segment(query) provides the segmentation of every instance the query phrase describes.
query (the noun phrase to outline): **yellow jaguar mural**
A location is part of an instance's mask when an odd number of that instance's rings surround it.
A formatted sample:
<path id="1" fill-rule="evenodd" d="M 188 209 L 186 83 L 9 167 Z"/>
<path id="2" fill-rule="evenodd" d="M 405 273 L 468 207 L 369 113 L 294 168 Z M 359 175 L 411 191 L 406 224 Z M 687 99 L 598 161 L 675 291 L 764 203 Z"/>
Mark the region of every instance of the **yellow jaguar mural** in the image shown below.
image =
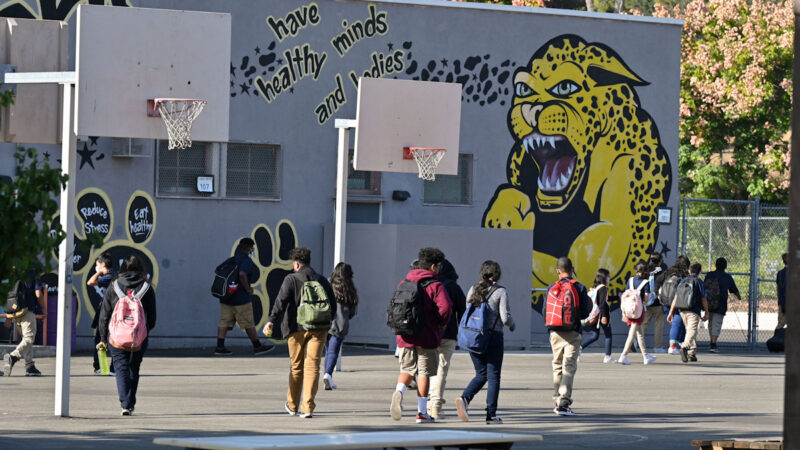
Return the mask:
<path id="1" fill-rule="evenodd" d="M 603 44 L 589 43 L 577 35 L 561 35 L 549 41 L 536 51 L 527 65 L 519 68 L 514 75 L 514 97 L 508 116 L 508 126 L 515 142 L 508 157 L 507 182 L 498 187 L 484 214 L 483 227 L 529 229 L 534 232 L 532 282 L 534 288 L 546 287 L 555 280 L 556 258 L 566 255 L 572 259 L 579 280 L 590 284 L 597 268 L 605 267 L 612 273 L 611 292 L 619 292 L 639 259 L 647 257 L 655 245 L 658 231 L 657 208 L 666 204 L 670 195 L 672 171 L 667 153 L 661 145 L 656 125 L 640 104 L 635 88 L 649 84 L 633 72 L 613 50 Z M 531 296 L 535 309 L 541 310 L 542 293 Z"/>

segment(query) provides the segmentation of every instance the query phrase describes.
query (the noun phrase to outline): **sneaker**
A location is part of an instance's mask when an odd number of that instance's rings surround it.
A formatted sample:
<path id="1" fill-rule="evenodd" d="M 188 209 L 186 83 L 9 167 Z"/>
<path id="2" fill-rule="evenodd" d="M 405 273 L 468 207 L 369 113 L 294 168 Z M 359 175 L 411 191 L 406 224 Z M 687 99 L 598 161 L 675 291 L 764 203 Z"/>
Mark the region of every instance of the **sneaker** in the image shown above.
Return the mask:
<path id="1" fill-rule="evenodd" d="M 298 415 L 297 411 L 290 408 L 288 402 L 286 402 L 285 405 L 285 409 L 288 414 L 292 416 L 294 416 Z"/>
<path id="2" fill-rule="evenodd" d="M 426 413 L 420 412 L 419 411 L 416 417 L 416 423 L 434 423 L 435 419 Z"/>
<path id="3" fill-rule="evenodd" d="M 32 366 L 26 369 L 26 373 L 25 376 L 30 377 L 38 377 L 42 376 L 42 373 L 34 366 L 36 365 L 32 365 Z"/>
<path id="4" fill-rule="evenodd" d="M 609 355 L 605 355 L 604 358 L 603 363 L 617 363 L 617 360 L 613 358 Z"/>
<path id="5" fill-rule="evenodd" d="M 644 365 L 647 365 L 655 361 L 656 361 L 656 357 L 648 354 L 644 356 L 644 362 L 643 360 Z"/>
<path id="6" fill-rule="evenodd" d="M 572 416 L 576 415 L 574 413 L 569 406 L 559 406 L 554 409 L 555 413 L 560 416 Z"/>
<path id="7" fill-rule="evenodd" d="M 12 371 L 14 366 L 19 359 L 19 358 L 14 356 L 9 353 L 10 354 L 6 354 L 5 359 L 3 370 L 5 372 L 5 376 L 11 376 Z"/>
<path id="8" fill-rule="evenodd" d="M 667 352 L 667 350 L 663 348 L 659 347 L 654 349 L 654 353 L 666 354 Z"/>
<path id="9" fill-rule="evenodd" d="M 430 406 L 428 410 L 428 414 L 436 420 L 440 420 L 443 419 L 444 414 L 442 414 L 440 407 L 433 405 L 435 406 Z"/>
<path id="10" fill-rule="evenodd" d="M 390 407 L 390 414 L 393 420 L 400 420 L 402 417 L 402 400 L 403 394 L 399 391 L 395 391 L 392 396 Z"/>
<path id="11" fill-rule="evenodd" d="M 688 362 L 688 350 L 685 348 L 681 347 L 679 351 L 680 353 L 681 359 L 684 363 Z"/>
<path id="12" fill-rule="evenodd" d="M 679 355 L 680 353 L 680 351 L 678 347 L 676 346 L 671 346 L 669 350 L 668 349 L 668 354 Z"/>
<path id="13" fill-rule="evenodd" d="M 579 362 L 581 361 L 582 351 L 583 350 L 579 350 L 577 358 L 578 363 Z"/>
<path id="14" fill-rule="evenodd" d="M 259 344 L 259 346 L 258 347 L 254 347 L 254 356 L 257 356 L 265 354 L 270 352 L 274 349 L 275 345 L 267 343 L 269 344 Z M 215 350 L 215 354 L 217 354 L 216 352 Z M 223 349 L 226 350 L 228 349 Z"/>
<path id="15" fill-rule="evenodd" d="M 132 410 L 129 408 L 122 408 L 121 415 L 124 416 L 131 416 L 132 414 Z"/>
<path id="16" fill-rule="evenodd" d="M 337 388 L 337 385 L 334 383 L 330 374 L 325 374 L 323 378 L 324 389 L 327 390 L 332 390 Z"/>
<path id="17" fill-rule="evenodd" d="M 690 355 L 689 357 L 689 361 L 692 362 L 697 362 L 698 360 L 696 356 L 694 355 Z"/>
<path id="18" fill-rule="evenodd" d="M 417 382 L 414 378 L 408 385 L 408 389 L 413 390 L 417 390 L 418 388 Z"/>
<path id="19" fill-rule="evenodd" d="M 214 355 L 219 356 L 230 356 L 234 353 L 225 347 L 216 347 L 214 351 Z"/>
<path id="20" fill-rule="evenodd" d="M 94 374 L 97 375 L 101 375 L 101 370 L 99 369 L 94 369 Z"/>
<path id="21" fill-rule="evenodd" d="M 312 418 L 313 416 L 311 412 L 302 412 L 304 413 L 300 413 L 299 416 L 301 418 L 307 419 L 308 418 Z"/>
<path id="22" fill-rule="evenodd" d="M 617 363 L 624 365 L 629 365 L 631 364 L 628 359 L 626 355 L 621 355 L 619 359 L 618 358 Z"/>
<path id="23" fill-rule="evenodd" d="M 503 423 L 501 418 L 495 416 L 493 417 L 486 418 L 486 424 L 501 424 Z"/>
<path id="24" fill-rule="evenodd" d="M 114 376 L 116 375 L 114 371 L 112 370 L 110 370 L 108 374 L 110 376 Z"/>
<path id="25" fill-rule="evenodd" d="M 718 349 L 716 344 L 710 344 L 709 352 L 714 353 L 718 353 Z"/>
<path id="26" fill-rule="evenodd" d="M 459 417 L 463 422 L 467 422 L 469 418 L 468 411 L 468 402 L 462 397 L 457 397 L 456 402 L 457 412 Z"/>

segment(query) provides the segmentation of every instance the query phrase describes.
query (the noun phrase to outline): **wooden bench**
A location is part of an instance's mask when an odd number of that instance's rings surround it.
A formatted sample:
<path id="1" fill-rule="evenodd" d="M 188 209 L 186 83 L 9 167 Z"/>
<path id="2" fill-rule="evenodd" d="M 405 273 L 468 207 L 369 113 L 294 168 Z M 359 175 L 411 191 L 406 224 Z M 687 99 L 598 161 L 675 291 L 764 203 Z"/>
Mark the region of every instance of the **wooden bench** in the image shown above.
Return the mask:
<path id="1" fill-rule="evenodd" d="M 212 449 L 216 450 L 267 449 L 307 450 L 326 449 L 401 448 L 428 446 L 437 449 L 448 447 L 499 450 L 509 449 L 516 442 L 542 440 L 542 436 L 534 434 L 521 434 L 452 430 L 425 430 L 423 431 L 397 431 L 327 434 L 254 435 L 244 436 L 167 438 L 155 438 L 153 444 L 182 447 L 188 449 Z"/>
<path id="2" fill-rule="evenodd" d="M 780 450 L 784 450 L 783 441 L 779 438 L 754 440 L 750 439 L 726 439 L 704 440 L 693 440 L 691 445 L 697 446 L 702 450 L 744 449 Z"/>

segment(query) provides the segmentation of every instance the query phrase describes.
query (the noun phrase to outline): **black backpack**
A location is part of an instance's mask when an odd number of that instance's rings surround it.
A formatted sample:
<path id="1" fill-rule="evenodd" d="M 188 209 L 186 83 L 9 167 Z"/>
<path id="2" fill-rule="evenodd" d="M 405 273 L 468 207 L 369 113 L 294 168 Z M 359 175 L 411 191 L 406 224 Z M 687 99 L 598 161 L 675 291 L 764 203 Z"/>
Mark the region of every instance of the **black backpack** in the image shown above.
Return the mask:
<path id="1" fill-rule="evenodd" d="M 706 296 L 708 303 L 709 312 L 716 312 L 720 304 L 721 298 L 721 291 L 719 282 L 719 278 L 715 277 L 709 277 L 711 278 L 706 278 L 705 283 Z"/>
<path id="2" fill-rule="evenodd" d="M 14 317 L 19 317 L 25 314 L 28 309 L 31 305 L 29 305 L 28 287 L 26 283 L 22 281 L 17 281 L 12 289 L 9 291 L 4 311 L 8 314 Z"/>
<path id="3" fill-rule="evenodd" d="M 695 278 L 690 276 L 683 279 L 678 286 L 675 296 L 675 308 L 683 310 L 691 310 L 697 303 L 699 295 L 699 290 L 696 285 L 697 281 Z"/>
<path id="4" fill-rule="evenodd" d="M 670 307 L 675 297 L 677 290 L 677 288 L 681 281 L 681 278 L 676 275 L 671 275 L 666 279 L 662 285 L 659 290 L 659 300 L 662 305 L 668 308 Z"/>
<path id="5" fill-rule="evenodd" d="M 425 294 L 423 289 L 435 281 L 432 277 L 415 282 L 406 279 L 398 286 L 391 298 L 387 312 L 387 324 L 394 334 L 411 336 L 416 334 L 422 327 L 426 320 L 424 313 L 423 301 Z"/>
<path id="6" fill-rule="evenodd" d="M 215 268 L 214 277 L 211 288 L 211 294 L 215 297 L 224 300 L 228 298 L 235 292 L 239 279 L 239 265 L 234 257 L 230 257 Z"/>

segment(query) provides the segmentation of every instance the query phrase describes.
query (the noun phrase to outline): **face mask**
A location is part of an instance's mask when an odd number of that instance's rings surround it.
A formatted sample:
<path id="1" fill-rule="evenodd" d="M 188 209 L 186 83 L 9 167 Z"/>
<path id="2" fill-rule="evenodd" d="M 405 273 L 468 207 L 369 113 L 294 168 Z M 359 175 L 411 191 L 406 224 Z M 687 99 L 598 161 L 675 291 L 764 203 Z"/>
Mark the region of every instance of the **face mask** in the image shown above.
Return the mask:
<path id="1" fill-rule="evenodd" d="M 606 277 L 606 284 L 609 284 L 610 282 L 610 277 Z"/>

